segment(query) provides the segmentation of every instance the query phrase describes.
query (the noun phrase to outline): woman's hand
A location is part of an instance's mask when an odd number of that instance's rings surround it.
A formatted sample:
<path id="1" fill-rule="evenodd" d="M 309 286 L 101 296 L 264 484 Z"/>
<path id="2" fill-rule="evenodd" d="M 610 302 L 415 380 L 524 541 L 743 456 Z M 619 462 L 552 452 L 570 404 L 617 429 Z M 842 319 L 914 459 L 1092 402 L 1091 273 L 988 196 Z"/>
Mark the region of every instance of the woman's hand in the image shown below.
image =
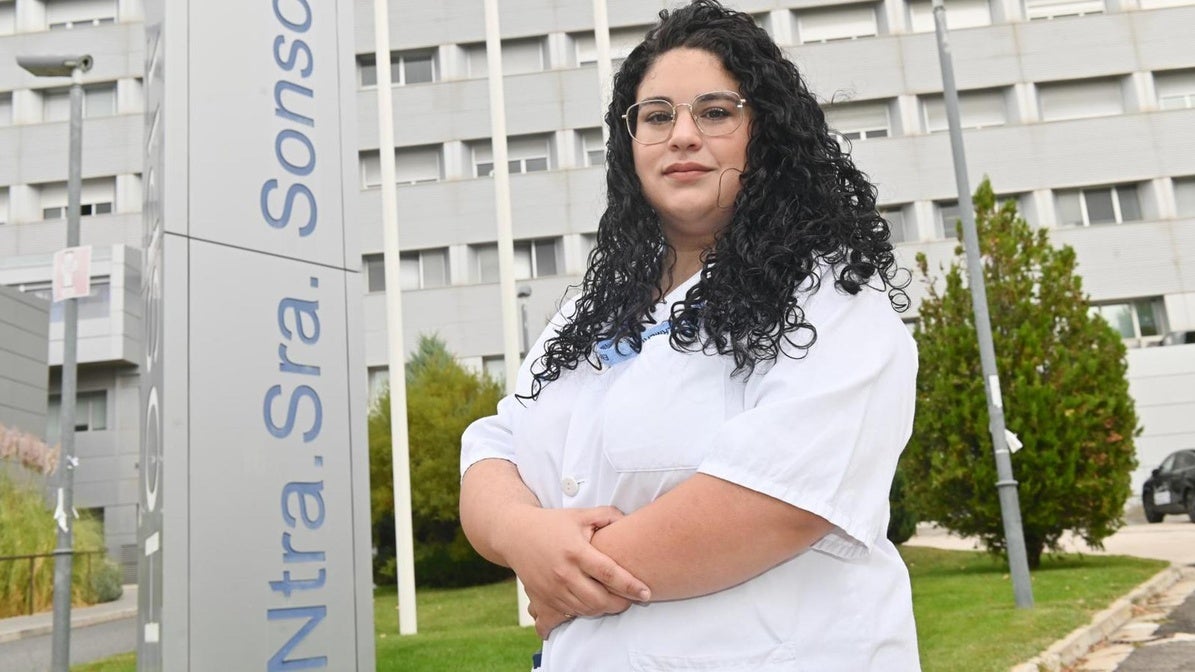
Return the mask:
<path id="1" fill-rule="evenodd" d="M 537 631 L 541 619 L 547 629 L 542 636 L 569 616 L 597 616 L 624 612 L 632 603 L 650 600 L 648 587 L 607 556 L 594 548 L 590 542 L 596 531 L 623 517 L 622 513 L 611 506 L 582 509 L 547 509 L 522 505 L 508 513 L 501 554 L 522 581 L 537 610 Z"/>
<path id="2" fill-rule="evenodd" d="M 652 596 L 646 585 L 590 544 L 596 531 L 624 517 L 622 513 L 613 507 L 582 509 L 545 509 L 522 481 L 514 464 L 502 459 L 484 459 L 469 467 L 463 477 L 461 488 L 461 521 L 465 532 L 475 549 L 485 558 L 515 570 L 538 605 L 564 614 L 599 615 L 624 611 L 631 601 L 646 601 Z"/>
<path id="3" fill-rule="evenodd" d="M 536 601 L 532 599 L 528 606 L 528 612 L 535 621 L 535 626 L 537 634 L 541 639 L 546 641 L 553 630 L 560 625 L 571 620 L 576 617 L 571 615 L 562 613 L 545 607 L 539 607 Z"/>

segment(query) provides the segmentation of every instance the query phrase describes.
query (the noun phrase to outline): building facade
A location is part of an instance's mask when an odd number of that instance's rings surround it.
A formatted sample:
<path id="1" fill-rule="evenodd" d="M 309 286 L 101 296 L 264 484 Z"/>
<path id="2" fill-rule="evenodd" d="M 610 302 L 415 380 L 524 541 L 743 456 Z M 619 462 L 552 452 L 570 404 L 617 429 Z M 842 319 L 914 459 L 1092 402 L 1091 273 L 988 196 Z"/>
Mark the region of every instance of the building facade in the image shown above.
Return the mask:
<path id="1" fill-rule="evenodd" d="M 1092 302 L 1135 350 L 1160 339 L 1167 330 L 1195 328 L 1195 49 L 1195 0 L 946 0 L 972 185 L 987 175 L 999 195 L 1016 199 L 1029 222 L 1075 248 Z M 50 256 L 65 240 L 67 101 L 66 84 L 35 79 L 15 66 L 16 54 L 88 52 L 96 66 L 85 78 L 82 240 L 96 247 L 95 293 L 80 309 L 80 409 L 91 424 L 80 432 L 79 505 L 103 509 L 110 549 L 132 559 L 135 540 L 140 310 L 144 36 L 141 0 L 0 0 L 0 283 L 38 294 L 49 290 Z M 423 334 L 437 333 L 466 363 L 503 370 L 484 20 L 481 0 L 391 1 L 392 82 L 379 84 L 373 52 L 373 1 L 356 1 L 356 123 L 351 129 L 359 149 L 365 357 L 374 384 L 385 379 L 387 360 L 376 95 L 394 97 L 406 350 Z M 924 250 L 934 265 L 951 257 L 957 203 L 929 0 L 732 0 L 729 4 L 752 14 L 793 57 L 861 168 L 873 178 L 904 264 Z M 500 0 L 517 275 L 532 294 L 523 301 L 532 338 L 582 272 L 603 205 L 604 157 L 592 3 L 588 0 Z M 1195 446 L 1195 346 L 1175 346 L 1130 352 L 1132 387 L 1144 425 L 1134 486 L 1172 449 Z M 609 0 L 611 47 L 616 66 L 670 0 Z M 51 321 L 50 365 L 61 362 L 60 321 Z M 914 282 L 912 322 L 923 290 Z"/>

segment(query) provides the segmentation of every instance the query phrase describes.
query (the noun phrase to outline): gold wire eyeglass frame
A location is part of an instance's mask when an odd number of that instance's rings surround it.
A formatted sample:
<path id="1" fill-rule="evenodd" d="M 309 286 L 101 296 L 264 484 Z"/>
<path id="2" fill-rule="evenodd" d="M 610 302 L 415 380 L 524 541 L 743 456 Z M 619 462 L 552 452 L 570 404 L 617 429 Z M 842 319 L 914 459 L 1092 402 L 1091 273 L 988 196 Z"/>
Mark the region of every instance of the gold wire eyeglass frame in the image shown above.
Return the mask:
<path id="1" fill-rule="evenodd" d="M 735 91 L 712 91 L 695 96 L 690 102 L 674 104 L 667 100 L 658 98 L 639 101 L 629 107 L 621 116 L 628 133 L 634 142 L 644 145 L 653 145 L 665 142 L 670 139 L 675 126 L 679 108 L 683 106 L 687 108 L 696 128 L 703 136 L 712 137 L 717 137 L 731 134 L 742 126 L 743 116 L 740 115 L 738 122 L 734 127 L 726 131 L 712 134 L 705 131 L 692 106 L 704 97 L 725 94 L 730 98 L 737 99 L 736 109 L 743 110 L 748 101 Z M 673 110 L 672 121 L 667 134 L 662 139 L 651 142 L 645 142 L 636 137 L 631 125 L 631 112 L 636 108 L 647 103 L 665 103 Z"/>

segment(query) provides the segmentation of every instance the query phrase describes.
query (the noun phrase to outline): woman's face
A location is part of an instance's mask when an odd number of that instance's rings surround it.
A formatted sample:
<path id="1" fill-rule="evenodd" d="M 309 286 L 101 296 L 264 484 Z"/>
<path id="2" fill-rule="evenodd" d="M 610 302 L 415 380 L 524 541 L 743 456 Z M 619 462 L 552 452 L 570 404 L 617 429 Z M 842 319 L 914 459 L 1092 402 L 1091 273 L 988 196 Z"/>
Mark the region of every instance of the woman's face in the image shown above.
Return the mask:
<path id="1" fill-rule="evenodd" d="M 745 106 L 741 112 L 746 117 L 738 128 L 726 135 L 706 136 L 697 127 L 687 104 L 702 94 L 723 91 L 739 92 L 739 84 L 723 67 L 718 57 L 707 51 L 688 48 L 677 48 L 661 54 L 647 71 L 636 92 L 636 102 L 651 99 L 663 99 L 679 106 L 670 137 L 664 142 L 648 145 L 632 142 L 634 165 L 647 200 L 659 216 L 666 239 L 676 249 L 707 249 L 712 247 L 716 235 L 731 219 L 733 203 L 740 189 L 740 174 L 745 168 L 751 119 Z"/>

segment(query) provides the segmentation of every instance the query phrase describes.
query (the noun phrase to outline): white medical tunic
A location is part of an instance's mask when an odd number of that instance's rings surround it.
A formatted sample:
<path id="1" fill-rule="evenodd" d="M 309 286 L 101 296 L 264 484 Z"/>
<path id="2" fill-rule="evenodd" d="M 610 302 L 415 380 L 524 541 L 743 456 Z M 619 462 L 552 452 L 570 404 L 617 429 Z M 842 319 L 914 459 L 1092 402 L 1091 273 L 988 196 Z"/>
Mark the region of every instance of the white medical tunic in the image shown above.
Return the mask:
<path id="1" fill-rule="evenodd" d="M 731 376 L 734 366 L 731 357 L 673 350 L 666 335 L 646 340 L 639 356 L 599 371 L 584 363 L 545 386 L 537 401 L 502 400 L 497 415 L 475 421 L 462 437 L 462 472 L 481 459 L 509 459 L 545 508 L 612 506 L 630 515 L 698 472 L 747 487 L 821 516 L 835 527 L 809 550 L 739 585 L 702 597 L 632 606 L 622 614 L 572 620 L 553 631 L 544 646 L 544 672 L 653 672 L 671 670 L 778 672 L 905 672 L 919 669 L 908 573 L 893 545 L 886 539 L 889 489 L 898 458 L 911 432 L 915 397 L 916 346 L 883 292 L 867 287 L 854 297 L 836 288 L 830 270 L 823 266 L 821 289 L 803 298 L 806 320 L 817 328 L 817 341 L 800 360 L 784 356 L 745 379 Z M 570 302 L 553 320 L 520 369 L 517 391 L 527 393 L 531 380 L 529 364 L 541 356 L 545 342 L 573 312 Z M 655 309 L 656 321 L 668 320 L 671 306 L 698 280 L 695 276 L 669 294 Z"/>

